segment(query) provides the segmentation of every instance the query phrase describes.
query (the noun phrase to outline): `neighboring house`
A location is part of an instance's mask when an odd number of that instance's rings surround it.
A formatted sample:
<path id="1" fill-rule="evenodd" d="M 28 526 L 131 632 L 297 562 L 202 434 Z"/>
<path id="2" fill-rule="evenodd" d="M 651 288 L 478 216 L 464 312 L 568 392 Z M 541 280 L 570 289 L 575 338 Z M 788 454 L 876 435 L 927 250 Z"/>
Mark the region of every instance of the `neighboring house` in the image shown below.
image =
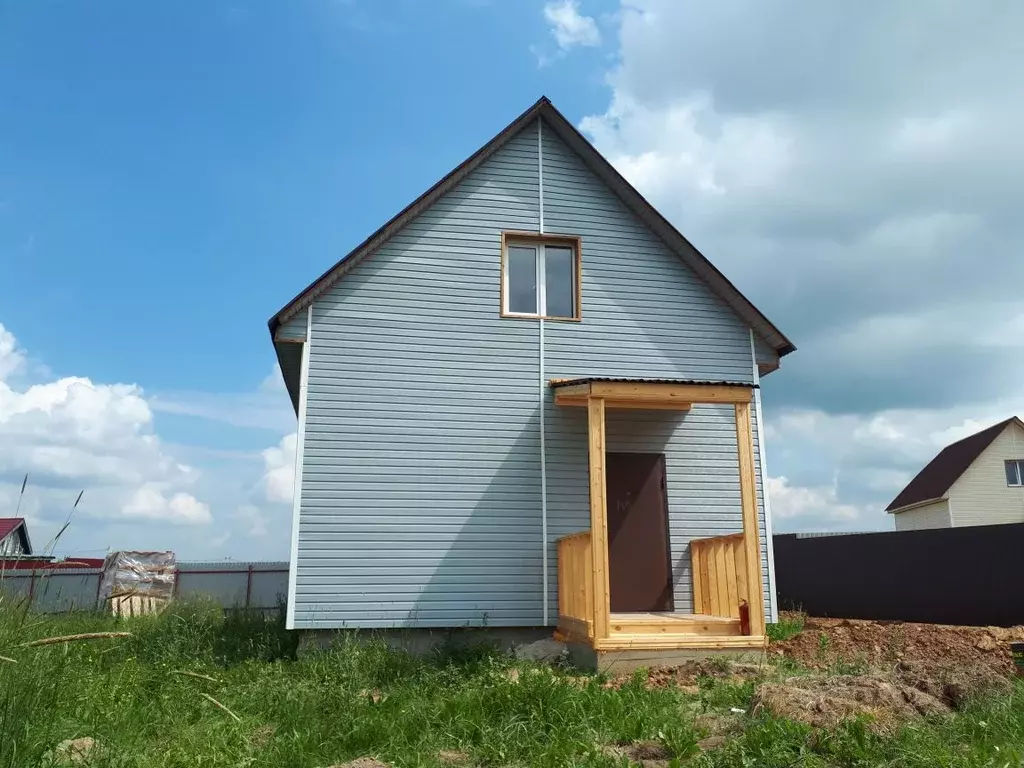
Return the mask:
<path id="1" fill-rule="evenodd" d="M 288 303 L 269 323 L 285 383 L 299 418 L 287 625 L 292 628 L 550 628 L 597 656 L 610 650 L 720 649 L 738 651 L 763 648 L 765 612 L 774 615 L 770 513 L 764 495 L 759 380 L 795 347 L 720 272 L 638 194 L 546 98 L 541 100 Z"/>
<path id="2" fill-rule="evenodd" d="M 17 557 L 31 554 L 31 546 L 25 518 L 0 518 L 0 557 Z"/>
<path id="3" fill-rule="evenodd" d="M 1013 417 L 947 446 L 926 465 L 888 506 L 885 511 L 895 514 L 896 530 L 908 530 L 1024 522 L 1024 423 L 1018 417 Z"/>

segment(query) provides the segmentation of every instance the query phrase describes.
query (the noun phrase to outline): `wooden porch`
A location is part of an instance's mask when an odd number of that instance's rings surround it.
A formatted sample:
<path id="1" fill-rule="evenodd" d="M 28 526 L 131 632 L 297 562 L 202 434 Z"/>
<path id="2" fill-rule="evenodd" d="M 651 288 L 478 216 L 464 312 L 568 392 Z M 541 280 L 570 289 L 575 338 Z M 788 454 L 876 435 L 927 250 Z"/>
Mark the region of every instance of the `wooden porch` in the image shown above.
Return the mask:
<path id="1" fill-rule="evenodd" d="M 693 654 L 761 652 L 765 645 L 765 625 L 750 408 L 752 389 L 744 386 L 583 380 L 579 381 L 551 381 L 557 405 L 587 407 L 591 530 L 565 536 L 557 541 L 559 613 L 557 635 L 568 643 L 589 647 L 601 661 L 602 653 L 645 652 L 642 656 L 648 663 L 667 662 L 682 651 Z M 734 406 L 743 528 L 742 533 L 690 541 L 693 613 L 662 612 L 614 613 L 610 610 L 608 516 L 607 511 L 605 413 L 608 408 L 688 410 L 695 403 L 728 403 Z"/>

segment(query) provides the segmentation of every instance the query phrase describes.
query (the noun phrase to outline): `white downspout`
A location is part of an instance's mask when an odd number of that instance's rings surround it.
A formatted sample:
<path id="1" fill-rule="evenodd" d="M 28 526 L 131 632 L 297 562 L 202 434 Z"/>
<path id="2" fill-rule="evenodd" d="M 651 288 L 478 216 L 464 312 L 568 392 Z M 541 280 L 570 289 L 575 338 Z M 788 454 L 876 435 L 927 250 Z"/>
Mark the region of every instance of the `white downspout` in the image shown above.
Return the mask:
<path id="1" fill-rule="evenodd" d="M 765 447 L 765 437 L 763 429 L 762 408 L 760 391 L 759 387 L 760 377 L 756 357 L 756 353 L 753 330 L 750 328 L 750 344 L 753 366 L 754 400 L 755 410 L 755 422 L 758 438 L 758 448 L 763 509 L 764 507 L 766 548 L 768 564 L 768 574 L 769 590 L 771 598 L 770 611 L 771 623 L 778 623 L 777 595 L 775 580 L 773 533 L 770 499 L 767 484 L 768 475 L 766 466 Z"/>
<path id="2" fill-rule="evenodd" d="M 545 421 L 546 397 L 545 368 L 545 320 L 539 318 L 539 380 L 539 432 L 540 454 L 542 554 L 543 626 L 549 626 L 549 578 L 548 545 L 547 494 Z M 537 146 L 538 150 L 538 192 L 539 233 L 543 234 L 544 228 L 543 173 L 542 148 L 542 122 L 538 116 Z"/>
<path id="3" fill-rule="evenodd" d="M 292 522 L 286 614 L 286 629 L 294 629 L 295 616 L 297 574 L 299 539 L 299 526 L 301 507 L 301 494 L 308 391 L 308 383 L 312 340 L 313 304 L 309 305 L 307 312 L 306 339 L 302 346 L 300 373 L 297 433 L 293 485 Z"/>

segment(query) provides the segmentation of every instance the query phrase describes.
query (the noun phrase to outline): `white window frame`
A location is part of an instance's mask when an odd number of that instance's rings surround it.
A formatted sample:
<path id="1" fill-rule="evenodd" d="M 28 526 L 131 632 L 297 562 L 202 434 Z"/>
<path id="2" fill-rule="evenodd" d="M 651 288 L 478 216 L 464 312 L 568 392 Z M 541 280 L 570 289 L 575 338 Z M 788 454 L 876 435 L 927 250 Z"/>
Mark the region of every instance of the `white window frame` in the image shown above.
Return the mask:
<path id="1" fill-rule="evenodd" d="M 1020 487 L 1024 486 L 1024 459 L 1011 459 L 1009 460 L 1004 460 L 1004 479 L 1006 476 L 1006 469 L 1007 465 L 1011 464 L 1015 465 L 1017 474 L 1017 483 L 1011 483 L 1007 481 L 1007 487 Z"/>
<path id="2" fill-rule="evenodd" d="M 501 313 L 502 317 L 578 321 L 581 317 L 581 288 L 580 284 L 581 272 L 581 250 L 579 238 L 545 238 L 541 236 L 523 236 L 509 235 L 505 237 L 503 232 L 502 285 Z M 546 247 L 571 250 L 573 256 L 572 285 L 573 312 L 572 316 L 550 315 L 547 311 L 546 278 Z M 509 250 L 514 247 L 535 249 L 536 297 L 536 312 L 517 312 L 510 310 L 509 269 Z"/>

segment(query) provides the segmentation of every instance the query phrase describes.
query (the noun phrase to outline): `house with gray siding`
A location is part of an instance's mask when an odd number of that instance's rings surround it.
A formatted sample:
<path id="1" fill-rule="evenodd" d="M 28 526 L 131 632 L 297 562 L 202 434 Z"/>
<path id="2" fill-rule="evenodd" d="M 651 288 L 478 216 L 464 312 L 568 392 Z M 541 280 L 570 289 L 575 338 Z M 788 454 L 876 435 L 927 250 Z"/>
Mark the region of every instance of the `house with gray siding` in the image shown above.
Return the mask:
<path id="1" fill-rule="evenodd" d="M 548 631 L 592 654 L 639 661 L 674 652 L 754 652 L 765 645 L 765 620 L 775 616 L 770 509 L 765 489 L 759 382 L 794 348 L 790 341 L 620 175 L 545 97 L 308 286 L 270 319 L 270 333 L 299 424 L 287 621 L 292 629 L 431 629 L 483 627 Z"/>

